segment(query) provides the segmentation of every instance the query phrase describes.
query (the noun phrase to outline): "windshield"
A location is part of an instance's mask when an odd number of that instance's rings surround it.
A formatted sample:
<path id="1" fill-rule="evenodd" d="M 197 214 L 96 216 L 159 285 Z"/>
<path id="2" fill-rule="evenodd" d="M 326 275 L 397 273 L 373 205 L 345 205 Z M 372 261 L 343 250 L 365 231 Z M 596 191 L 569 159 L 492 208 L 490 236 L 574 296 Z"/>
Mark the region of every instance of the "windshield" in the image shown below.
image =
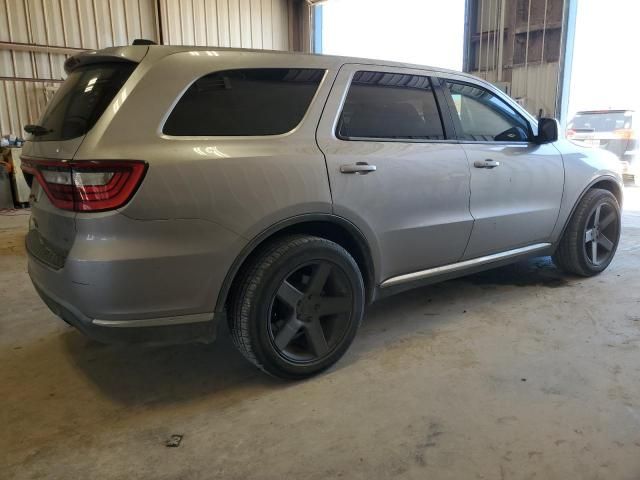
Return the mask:
<path id="1" fill-rule="evenodd" d="M 631 124 L 632 118 L 630 112 L 618 111 L 611 111 L 607 112 L 590 112 L 578 113 L 568 126 L 569 129 L 576 130 L 585 130 L 595 132 L 612 132 L 621 129 L 627 129 L 631 128 Z"/>
<path id="2" fill-rule="evenodd" d="M 115 62 L 111 63 L 90 65 L 78 68 L 71 73 L 56 93 L 38 124 L 48 132 L 41 135 L 33 135 L 31 140 L 35 141 L 68 140 L 84 135 L 93 127 L 113 98 L 120 90 L 135 68 L 136 64 L 125 62 Z"/>

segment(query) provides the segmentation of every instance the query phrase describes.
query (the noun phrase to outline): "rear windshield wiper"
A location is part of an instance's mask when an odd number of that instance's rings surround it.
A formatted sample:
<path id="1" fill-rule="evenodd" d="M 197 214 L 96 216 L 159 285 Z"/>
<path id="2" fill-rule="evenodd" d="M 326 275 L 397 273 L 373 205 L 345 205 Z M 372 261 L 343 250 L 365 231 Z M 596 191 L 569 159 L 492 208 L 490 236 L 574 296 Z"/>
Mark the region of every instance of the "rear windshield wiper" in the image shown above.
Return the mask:
<path id="1" fill-rule="evenodd" d="M 24 130 L 29 133 L 36 136 L 44 135 L 53 132 L 53 130 L 47 128 L 40 125 L 33 124 L 29 124 L 24 126 Z"/>

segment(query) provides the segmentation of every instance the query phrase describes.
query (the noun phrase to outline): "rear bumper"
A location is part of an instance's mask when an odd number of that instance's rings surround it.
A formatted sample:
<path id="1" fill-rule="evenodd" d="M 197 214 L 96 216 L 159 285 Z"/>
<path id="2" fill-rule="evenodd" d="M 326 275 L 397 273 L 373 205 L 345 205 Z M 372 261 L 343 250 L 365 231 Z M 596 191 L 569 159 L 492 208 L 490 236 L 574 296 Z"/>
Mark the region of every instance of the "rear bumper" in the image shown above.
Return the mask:
<path id="1" fill-rule="evenodd" d="M 217 326 L 212 314 L 201 314 L 131 320 L 103 320 L 90 318 L 65 301 L 56 296 L 35 280 L 33 274 L 33 264 L 36 260 L 30 259 L 29 272 L 36 291 L 44 302 L 54 314 L 89 337 L 102 343 L 119 344 L 139 343 L 144 344 L 170 344 L 194 342 L 202 342 L 207 343 L 215 341 Z"/>
<path id="2" fill-rule="evenodd" d="M 28 272 L 39 294 L 54 313 L 92 338 L 109 343 L 181 343 L 193 341 L 210 342 L 215 339 L 217 320 L 214 315 L 218 293 L 225 276 L 236 253 L 244 244 L 236 235 L 213 223 L 194 220 L 137 221 L 116 213 L 87 217 L 77 221 L 71 248 L 60 262 L 51 262 L 49 256 L 43 254 L 36 241 L 27 242 Z"/>

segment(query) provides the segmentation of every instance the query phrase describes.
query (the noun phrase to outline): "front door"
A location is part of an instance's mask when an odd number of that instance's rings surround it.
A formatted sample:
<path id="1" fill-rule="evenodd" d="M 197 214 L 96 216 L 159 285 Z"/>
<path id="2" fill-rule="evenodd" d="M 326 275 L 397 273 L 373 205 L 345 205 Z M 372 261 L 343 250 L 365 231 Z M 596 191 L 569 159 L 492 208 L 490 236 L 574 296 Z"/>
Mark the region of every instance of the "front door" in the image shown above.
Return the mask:
<path id="1" fill-rule="evenodd" d="M 419 70 L 350 64 L 341 68 L 319 124 L 317 141 L 326 158 L 335 213 L 351 221 L 365 234 L 371 246 L 379 282 L 395 276 L 455 262 L 461 258 L 470 235 L 473 221 L 469 211 L 469 168 L 462 146 L 446 139 L 439 107 L 428 73 Z"/>
<path id="2" fill-rule="evenodd" d="M 532 134 L 529 121 L 504 99 L 481 86 L 457 80 L 445 79 L 445 91 L 456 128 L 457 135 L 467 155 L 471 174 L 471 194 L 470 209 L 475 221 L 464 259 L 469 259 L 531 245 L 548 242 L 557 220 L 564 186 L 564 170 L 562 158 L 557 149 L 551 144 L 539 145 L 531 142 Z"/>

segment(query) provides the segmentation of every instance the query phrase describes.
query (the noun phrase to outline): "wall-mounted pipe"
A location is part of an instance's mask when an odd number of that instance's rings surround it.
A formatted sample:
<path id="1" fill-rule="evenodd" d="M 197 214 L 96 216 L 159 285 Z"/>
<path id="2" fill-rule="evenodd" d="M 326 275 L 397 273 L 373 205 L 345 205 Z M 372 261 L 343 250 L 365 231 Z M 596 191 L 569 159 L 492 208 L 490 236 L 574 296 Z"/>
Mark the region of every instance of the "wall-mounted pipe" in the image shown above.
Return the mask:
<path id="1" fill-rule="evenodd" d="M 74 55 L 88 50 L 86 49 L 72 47 L 52 46 L 36 44 L 28 44 L 24 43 L 0 41 L 0 50 L 21 51 L 43 53 L 47 53 L 69 55 Z"/>
<path id="2" fill-rule="evenodd" d="M 502 0 L 500 12 L 499 36 L 498 45 L 497 73 L 497 80 L 498 82 L 502 81 L 503 58 L 504 40 L 505 18 L 506 0 Z"/>

